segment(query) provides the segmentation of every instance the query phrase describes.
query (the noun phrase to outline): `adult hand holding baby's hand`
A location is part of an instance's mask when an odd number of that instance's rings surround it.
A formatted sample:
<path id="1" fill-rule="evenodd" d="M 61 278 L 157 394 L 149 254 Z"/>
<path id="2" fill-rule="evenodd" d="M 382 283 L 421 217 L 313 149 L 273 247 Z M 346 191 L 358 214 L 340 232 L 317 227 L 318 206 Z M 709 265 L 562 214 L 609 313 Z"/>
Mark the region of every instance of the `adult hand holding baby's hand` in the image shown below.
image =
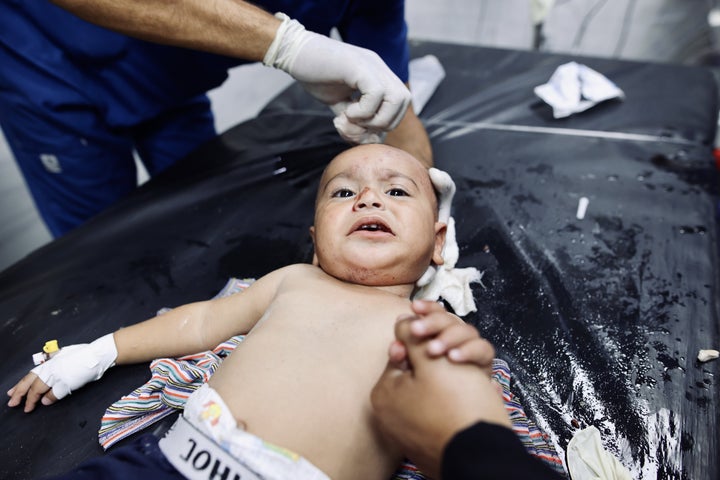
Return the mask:
<path id="1" fill-rule="evenodd" d="M 455 363 L 472 363 L 483 369 L 489 376 L 492 372 L 492 361 L 495 355 L 495 350 L 491 343 L 480 336 L 476 328 L 464 322 L 458 317 L 446 311 L 440 303 L 432 301 L 420 300 L 414 300 L 411 305 L 414 315 L 408 315 L 397 319 L 401 321 L 408 320 L 409 328 L 408 334 L 417 341 L 426 340 L 426 350 L 428 355 L 433 358 L 445 355 L 451 361 Z M 390 360 L 399 366 L 405 359 L 408 354 L 405 345 L 398 337 L 390 347 Z"/>
<path id="2" fill-rule="evenodd" d="M 498 424 L 510 428 L 510 421 L 498 390 L 486 371 L 490 367 L 495 349 L 470 326 L 466 326 L 436 303 L 415 301 L 412 307 L 415 314 L 399 318 L 395 328 L 396 341 L 390 347 L 388 365 L 371 394 L 371 402 L 381 430 L 402 448 L 403 452 L 425 473 L 439 479 L 443 452 L 447 444 L 456 433 L 480 421 Z"/>

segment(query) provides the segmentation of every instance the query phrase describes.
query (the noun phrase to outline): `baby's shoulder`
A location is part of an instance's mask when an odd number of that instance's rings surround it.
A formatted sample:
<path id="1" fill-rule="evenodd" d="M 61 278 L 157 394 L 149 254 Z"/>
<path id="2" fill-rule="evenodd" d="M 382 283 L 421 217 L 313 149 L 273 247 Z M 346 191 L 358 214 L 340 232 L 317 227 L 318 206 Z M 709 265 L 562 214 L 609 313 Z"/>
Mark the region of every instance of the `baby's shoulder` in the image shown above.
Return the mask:
<path id="1" fill-rule="evenodd" d="M 315 266 L 311 264 L 303 263 L 294 264 L 288 265 L 279 269 L 285 276 L 292 276 L 299 275 L 304 276 L 316 274 L 320 271 L 319 267 Z"/>
<path id="2" fill-rule="evenodd" d="M 276 277 L 278 280 L 287 281 L 307 281 L 317 277 L 322 272 L 319 268 L 313 265 L 309 264 L 297 263 L 299 264 L 293 264 L 283 267 L 272 272 L 272 276 Z"/>
<path id="3" fill-rule="evenodd" d="M 324 295 L 336 283 L 318 267 L 310 264 L 292 264 L 272 272 L 275 277 L 276 292 L 281 293 L 299 293 L 305 295 L 314 295 L 312 294 Z"/>

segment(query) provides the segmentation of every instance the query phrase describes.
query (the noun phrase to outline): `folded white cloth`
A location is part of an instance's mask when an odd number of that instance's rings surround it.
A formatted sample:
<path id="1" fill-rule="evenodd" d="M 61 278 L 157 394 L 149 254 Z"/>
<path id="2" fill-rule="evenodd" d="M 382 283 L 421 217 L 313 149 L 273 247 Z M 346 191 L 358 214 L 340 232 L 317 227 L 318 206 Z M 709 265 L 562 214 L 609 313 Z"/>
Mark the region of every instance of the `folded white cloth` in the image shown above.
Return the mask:
<path id="1" fill-rule="evenodd" d="M 409 81 L 411 88 L 413 111 L 419 116 L 423 109 L 436 90 L 438 86 L 445 76 L 445 70 L 437 57 L 433 55 L 425 55 L 427 56 L 413 59 L 409 62 Z"/>
<path id="2" fill-rule="evenodd" d="M 601 102 L 615 98 L 624 98 L 623 91 L 603 75 L 584 65 L 573 62 L 569 62 L 558 67 L 551 77 L 548 83 L 535 87 L 534 93 L 553 108 L 553 118 L 563 118 L 575 113 L 584 111 Z"/>
<path id="3" fill-rule="evenodd" d="M 450 216 L 452 201 L 456 188 L 452 178 L 445 172 L 432 167 L 429 171 L 430 177 L 438 193 L 439 211 L 438 220 L 447 224 L 446 238 L 442 253 L 444 264 L 436 267 L 430 266 L 425 273 L 417 282 L 418 290 L 415 294 L 414 298 L 434 301 L 441 297 L 447 301 L 457 315 L 462 316 L 476 310 L 475 304 L 470 284 L 481 280 L 483 274 L 473 267 L 463 268 L 455 268 L 459 255 L 459 249 L 456 239 L 454 218 Z"/>

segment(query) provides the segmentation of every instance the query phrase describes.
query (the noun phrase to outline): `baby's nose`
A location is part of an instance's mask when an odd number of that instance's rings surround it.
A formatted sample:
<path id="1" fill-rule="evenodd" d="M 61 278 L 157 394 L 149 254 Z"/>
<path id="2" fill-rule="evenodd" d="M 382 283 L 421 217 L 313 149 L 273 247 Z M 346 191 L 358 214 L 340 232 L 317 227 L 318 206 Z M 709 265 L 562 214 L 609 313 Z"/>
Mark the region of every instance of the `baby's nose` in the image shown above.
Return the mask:
<path id="1" fill-rule="evenodd" d="M 359 193 L 356 198 L 355 209 L 368 208 L 368 207 L 379 208 L 383 208 L 382 197 L 374 190 L 369 187 L 364 187 Z"/>

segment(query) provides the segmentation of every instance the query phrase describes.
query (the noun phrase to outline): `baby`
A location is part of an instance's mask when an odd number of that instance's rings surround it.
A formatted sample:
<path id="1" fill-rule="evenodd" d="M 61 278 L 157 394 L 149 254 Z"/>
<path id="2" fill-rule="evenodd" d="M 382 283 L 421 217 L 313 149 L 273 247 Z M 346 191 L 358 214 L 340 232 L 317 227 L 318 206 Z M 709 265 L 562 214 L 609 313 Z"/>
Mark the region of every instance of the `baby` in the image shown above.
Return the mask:
<path id="1" fill-rule="evenodd" d="M 11 406 L 18 406 L 26 396 L 25 411 L 31 411 L 40 399 L 46 405 L 99 376 L 112 365 L 145 362 L 158 357 L 175 357 L 210 349 L 234 335 L 247 333 L 246 339 L 223 363 L 207 384 L 191 395 L 181 419 L 232 456 L 245 478 L 293 478 L 388 479 L 405 457 L 396 444 L 379 433 L 368 396 L 386 366 L 388 345 L 393 341 L 395 320 L 413 315 L 424 317 L 427 334 L 439 335 L 429 354 L 450 356 L 453 361 L 479 363 L 488 359 L 474 357 L 467 345 L 479 339 L 476 332 L 442 336 L 442 331 L 460 321 L 436 303 L 410 302 L 418 280 L 430 265 L 441 265 L 446 225 L 438 221 L 438 203 L 428 171 L 418 160 L 403 151 L 383 145 L 362 145 L 339 154 L 322 174 L 316 201 L 314 224 L 310 229 L 315 249 L 312 264 L 294 264 L 264 275 L 241 294 L 182 306 L 154 318 L 117 331 L 90 344 L 69 348 L 26 376 L 8 392 Z M 198 458 L 199 446 L 173 429 L 158 445 L 165 457 L 185 475 L 213 467 Z"/>

